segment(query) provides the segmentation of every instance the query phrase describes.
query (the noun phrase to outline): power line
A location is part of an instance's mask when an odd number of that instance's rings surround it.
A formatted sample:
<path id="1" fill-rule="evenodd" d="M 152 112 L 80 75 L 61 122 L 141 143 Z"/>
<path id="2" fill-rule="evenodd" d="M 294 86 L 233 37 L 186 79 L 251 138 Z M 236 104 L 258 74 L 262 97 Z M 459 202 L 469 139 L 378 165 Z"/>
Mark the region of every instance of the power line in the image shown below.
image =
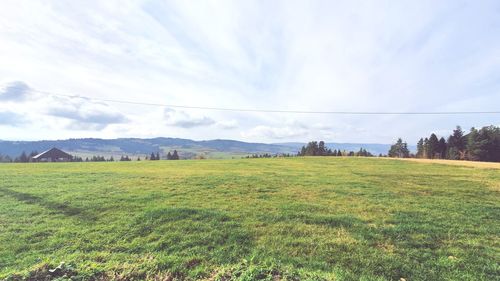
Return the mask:
<path id="1" fill-rule="evenodd" d="M 95 98 L 76 95 L 59 94 L 35 90 L 32 91 L 48 95 L 72 98 L 80 98 L 97 101 L 114 103 L 138 105 L 149 106 L 154 106 L 171 108 L 194 109 L 208 110 L 221 111 L 242 112 L 274 113 L 310 114 L 321 114 L 344 115 L 463 115 L 486 114 L 500 114 L 500 111 L 429 111 L 397 112 L 375 111 L 317 111 L 295 110 L 262 109 L 235 108 L 215 107 L 195 106 L 153 103 L 132 101 L 113 99 Z"/>

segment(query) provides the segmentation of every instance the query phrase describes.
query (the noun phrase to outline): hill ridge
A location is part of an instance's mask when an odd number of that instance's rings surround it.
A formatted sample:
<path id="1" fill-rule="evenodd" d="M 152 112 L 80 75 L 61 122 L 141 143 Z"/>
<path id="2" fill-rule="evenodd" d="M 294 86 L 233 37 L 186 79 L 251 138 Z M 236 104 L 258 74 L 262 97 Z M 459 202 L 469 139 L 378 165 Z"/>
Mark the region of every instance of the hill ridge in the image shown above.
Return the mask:
<path id="1" fill-rule="evenodd" d="M 143 138 L 135 138 L 115 138 L 111 139 L 97 138 L 74 138 L 53 140 L 19 141 L 0 140 L 0 154 L 16 157 L 24 151 L 28 153 L 32 151 L 43 151 L 53 147 L 57 147 L 71 153 L 78 155 L 121 155 L 125 154 L 132 155 L 148 155 L 152 152 L 158 152 L 163 153 L 175 149 L 179 150 L 185 158 L 190 158 L 200 154 L 204 154 L 212 158 L 225 158 L 233 156 L 256 153 L 295 153 L 306 143 L 296 142 L 270 143 L 251 142 L 229 139 L 195 140 L 183 138 L 167 137 Z M 327 146 L 333 149 L 350 150 L 356 151 L 363 148 L 374 154 L 386 154 L 391 144 L 363 143 L 340 143 L 328 142 Z"/>

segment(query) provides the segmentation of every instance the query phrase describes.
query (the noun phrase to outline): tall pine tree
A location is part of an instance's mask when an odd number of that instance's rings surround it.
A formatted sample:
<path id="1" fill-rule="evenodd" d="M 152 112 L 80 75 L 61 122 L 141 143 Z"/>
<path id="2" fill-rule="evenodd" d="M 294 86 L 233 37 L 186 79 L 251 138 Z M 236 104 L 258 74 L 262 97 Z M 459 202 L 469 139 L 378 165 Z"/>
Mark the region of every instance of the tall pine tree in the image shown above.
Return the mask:
<path id="1" fill-rule="evenodd" d="M 420 139 L 417 144 L 417 152 L 416 157 L 419 158 L 423 158 L 424 156 L 424 142 L 423 138 L 420 138 Z"/>
<path id="2" fill-rule="evenodd" d="M 447 145 L 446 141 L 442 136 L 439 140 L 438 147 L 438 154 L 440 159 L 445 159 L 446 157 Z"/>
<path id="3" fill-rule="evenodd" d="M 429 138 L 428 145 L 428 158 L 433 159 L 437 157 L 438 156 L 439 148 L 439 141 L 437 137 L 433 132 Z"/>
<path id="4" fill-rule="evenodd" d="M 452 135 L 449 136 L 447 144 L 447 157 L 448 159 L 457 160 L 464 159 L 465 157 L 465 151 L 467 143 L 467 140 L 460 126 L 457 126 Z"/>
<path id="5" fill-rule="evenodd" d="M 172 155 L 172 160 L 179 160 L 179 156 L 177 150 L 174 150 L 173 154 Z"/>

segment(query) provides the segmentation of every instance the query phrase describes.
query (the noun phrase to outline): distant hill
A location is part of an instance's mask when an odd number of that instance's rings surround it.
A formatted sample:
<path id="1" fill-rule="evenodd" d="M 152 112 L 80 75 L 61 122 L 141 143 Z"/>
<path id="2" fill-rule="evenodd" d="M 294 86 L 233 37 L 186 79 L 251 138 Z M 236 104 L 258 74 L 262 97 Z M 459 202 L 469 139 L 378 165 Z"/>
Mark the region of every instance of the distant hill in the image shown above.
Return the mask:
<path id="1" fill-rule="evenodd" d="M 50 148 L 56 147 L 68 152 L 82 157 L 95 155 L 110 156 L 116 156 L 127 155 L 135 157 L 139 156 L 143 157 L 153 152 L 160 152 L 160 154 L 164 154 L 175 149 L 179 151 L 181 158 L 191 158 L 202 155 L 208 158 L 224 158 L 239 157 L 253 153 L 296 153 L 304 143 L 277 143 L 273 144 L 257 143 L 253 143 L 231 140 L 224 140 L 218 139 L 214 140 L 196 141 L 188 139 L 174 138 L 153 138 L 149 139 L 131 138 L 108 139 L 86 138 L 81 139 L 53 140 L 31 141 L 0 141 L 0 154 L 16 157 L 24 151 L 28 153 L 35 151 L 41 152 Z M 343 143 L 328 143 L 327 146 L 333 149 L 349 150 L 357 151 L 362 147 L 375 154 L 386 153 L 391 145 L 385 144 L 365 144 Z"/>

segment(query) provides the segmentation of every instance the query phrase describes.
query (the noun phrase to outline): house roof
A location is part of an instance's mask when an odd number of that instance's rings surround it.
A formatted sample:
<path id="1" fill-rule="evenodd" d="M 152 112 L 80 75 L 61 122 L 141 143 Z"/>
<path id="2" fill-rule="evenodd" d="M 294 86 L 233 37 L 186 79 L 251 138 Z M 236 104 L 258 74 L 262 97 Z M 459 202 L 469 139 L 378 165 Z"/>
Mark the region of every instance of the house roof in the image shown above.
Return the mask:
<path id="1" fill-rule="evenodd" d="M 32 157 L 33 159 L 48 158 L 70 158 L 73 156 L 55 147 L 50 149 Z"/>

